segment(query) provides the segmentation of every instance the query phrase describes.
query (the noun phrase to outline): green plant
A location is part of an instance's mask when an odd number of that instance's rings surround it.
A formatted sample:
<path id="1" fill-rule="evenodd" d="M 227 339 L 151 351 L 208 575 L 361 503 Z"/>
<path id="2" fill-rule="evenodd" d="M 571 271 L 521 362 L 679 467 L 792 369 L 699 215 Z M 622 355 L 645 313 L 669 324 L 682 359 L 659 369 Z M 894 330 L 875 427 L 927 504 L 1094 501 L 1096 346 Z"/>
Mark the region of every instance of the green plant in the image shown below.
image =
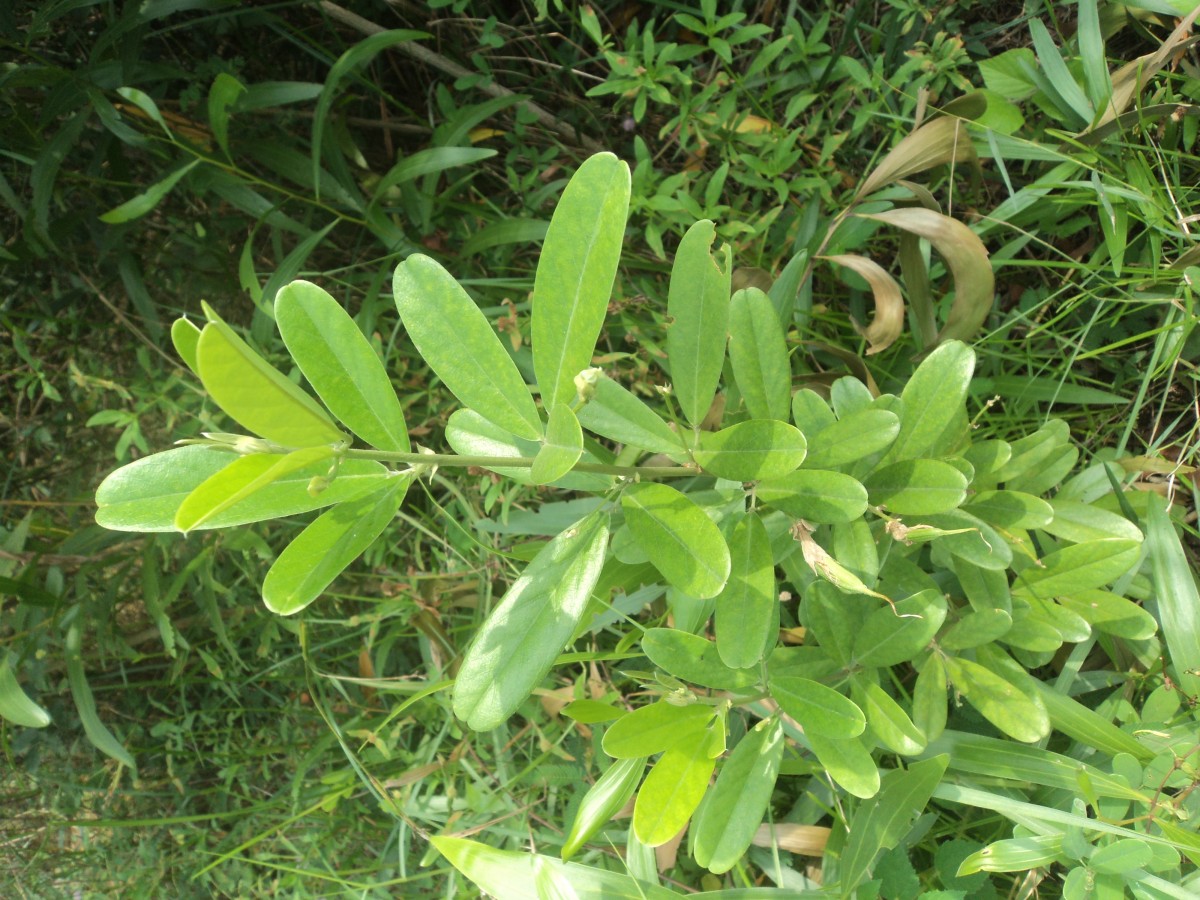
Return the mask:
<path id="1" fill-rule="evenodd" d="M 273 311 L 288 352 L 325 407 L 255 353 L 210 307 L 203 330 L 182 319 L 171 330 L 176 349 L 225 413 L 254 435 L 211 434 L 119 469 L 97 489 L 98 522 L 112 529 L 162 531 L 226 527 L 327 508 L 278 555 L 262 586 L 267 607 L 282 616 L 300 613 L 391 524 L 410 485 L 453 467 L 480 466 L 518 483 L 555 486 L 580 495 L 541 510 L 561 523 L 479 625 L 449 685 L 454 714 L 476 732 L 504 728 L 553 670 L 572 690 L 565 712 L 581 729 L 605 725 L 596 764 L 605 770 L 579 804 L 561 855 L 578 855 L 636 793 L 628 846 L 630 871 L 641 875 L 636 849 L 669 844 L 689 822 L 690 855 L 711 873 L 740 872 L 764 821 L 808 825 L 827 816 L 822 887 L 848 897 L 907 861 L 895 857 L 932 802 L 989 808 L 1017 822 L 1017 833 L 937 866 L 936 886 L 982 871 L 1006 872 L 1071 861 L 1068 885 L 1097 880 L 1153 896 L 1180 896 L 1181 857 L 1200 850 L 1192 827 L 1191 756 L 1180 706 L 1141 712 L 1174 721 L 1150 739 L 1114 725 L 1115 709 L 1092 709 L 1069 696 L 1073 681 L 1124 689 L 1119 669 L 1107 683 L 1079 670 L 1094 651 L 1118 664 L 1130 653 L 1154 669 L 1157 622 L 1129 598 L 1153 598 L 1167 632 L 1171 682 L 1194 698 L 1191 606 L 1196 591 L 1165 512 L 1152 496 L 1122 493 L 1117 467 L 1101 462 L 1068 479 L 1078 459 L 1064 424 L 1053 420 L 1016 441 L 974 440 L 966 403 L 975 354 L 952 335 L 926 332 L 929 353 L 897 393 L 876 392 L 852 377 L 793 393 L 785 325 L 768 295 L 753 287 L 731 293 L 731 251 L 713 252 L 714 223 L 696 222 L 679 245 L 669 287 L 665 406 L 658 412 L 590 364 L 617 268 L 630 184 L 625 164 L 603 153 L 583 164 L 558 203 L 538 264 L 531 313 L 535 394 L 470 296 L 439 263 L 417 254 L 397 266 L 393 286 L 397 308 L 414 347 L 463 405 L 446 424 L 450 453 L 413 452 L 398 399 L 379 358 L 340 304 L 315 285 L 296 281 L 279 292 Z M 446 835 L 432 841 L 466 875 L 496 896 L 528 896 L 566 887 L 613 896 L 674 895 L 619 871 L 508 853 Z M 816 888 L 788 866 L 768 823 L 769 855 L 749 857 L 783 888 Z M 902 154 L 887 158 L 867 183 L 879 186 L 923 168 Z M 585 691 L 589 665 L 630 662 L 597 697 Z M 408 820 L 392 795 L 374 790 L 385 811 Z M 629 617 L 659 596 L 646 622 Z"/>

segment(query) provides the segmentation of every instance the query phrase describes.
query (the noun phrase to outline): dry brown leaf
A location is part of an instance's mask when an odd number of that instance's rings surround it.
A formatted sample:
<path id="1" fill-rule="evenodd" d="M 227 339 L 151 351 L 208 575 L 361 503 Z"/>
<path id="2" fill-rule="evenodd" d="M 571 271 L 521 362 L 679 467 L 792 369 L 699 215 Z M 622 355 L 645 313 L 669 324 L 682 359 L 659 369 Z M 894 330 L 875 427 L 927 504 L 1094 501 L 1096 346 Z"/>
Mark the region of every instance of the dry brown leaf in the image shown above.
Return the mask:
<path id="1" fill-rule="evenodd" d="M 967 161 L 974 158 L 974 149 L 962 119 L 946 116 L 933 120 L 921 126 L 898 143 L 861 184 L 855 199 L 860 199 L 889 184 L 942 164 Z"/>
<path id="2" fill-rule="evenodd" d="M 839 254 L 819 258 L 849 268 L 866 280 L 872 291 L 875 303 L 875 315 L 870 325 L 864 328 L 857 322 L 853 322 L 855 329 L 868 340 L 867 354 L 871 355 L 886 349 L 898 340 L 903 330 L 905 315 L 904 303 L 899 286 L 889 273 L 871 259 L 857 254 Z"/>
<path id="3" fill-rule="evenodd" d="M 822 856 L 831 831 L 829 827 L 783 823 L 769 824 L 763 823 L 757 830 L 752 842 L 756 846 L 769 848 L 775 846 L 783 850 L 801 855 L 817 857 Z"/>

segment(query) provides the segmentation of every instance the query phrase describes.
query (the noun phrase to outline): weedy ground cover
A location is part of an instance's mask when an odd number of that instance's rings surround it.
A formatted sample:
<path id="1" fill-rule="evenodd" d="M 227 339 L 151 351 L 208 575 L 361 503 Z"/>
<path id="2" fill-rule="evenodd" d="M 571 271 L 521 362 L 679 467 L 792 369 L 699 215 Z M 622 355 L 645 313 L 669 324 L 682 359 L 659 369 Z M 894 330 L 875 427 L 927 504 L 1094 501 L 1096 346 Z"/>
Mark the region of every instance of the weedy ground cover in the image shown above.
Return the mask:
<path id="1" fill-rule="evenodd" d="M 1187 546 L 1194 534 L 1193 207 L 1196 73 L 1187 42 L 1193 16 L 1127 18 L 1085 1 L 1064 21 L 958 6 L 800 10 L 534 7 L 525 19 L 463 7 L 379 22 L 332 3 L 271 8 L 34 8 L 1 87 L 7 121 L 3 197 L 16 225 L 7 253 L 11 465 L 4 502 L 4 655 L 0 663 L 13 886 L 32 896 L 86 883 L 95 892 L 299 893 L 662 896 L 699 889 L 730 897 L 813 891 L 895 897 L 1021 894 L 1188 896 L 1195 886 L 1196 587 Z M 264 68 L 255 46 L 292 47 L 282 67 Z"/>

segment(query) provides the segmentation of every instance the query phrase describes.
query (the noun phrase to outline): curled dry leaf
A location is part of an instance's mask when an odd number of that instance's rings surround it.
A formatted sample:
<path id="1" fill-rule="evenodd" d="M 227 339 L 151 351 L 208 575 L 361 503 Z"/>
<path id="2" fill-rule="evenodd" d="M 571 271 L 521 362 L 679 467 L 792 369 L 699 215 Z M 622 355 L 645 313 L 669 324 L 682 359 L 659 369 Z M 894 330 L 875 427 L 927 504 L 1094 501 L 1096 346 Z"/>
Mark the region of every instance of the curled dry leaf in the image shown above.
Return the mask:
<path id="1" fill-rule="evenodd" d="M 901 336 L 905 318 L 904 303 L 899 286 L 889 273 L 871 259 L 855 254 L 840 254 L 820 258 L 849 268 L 866 280 L 872 291 L 875 302 L 875 315 L 870 325 L 865 328 L 854 321 L 855 329 L 869 341 L 868 355 L 887 349 Z"/>
<path id="2" fill-rule="evenodd" d="M 963 120 L 948 115 L 928 122 L 900 141 L 861 184 L 855 199 L 860 199 L 892 183 L 942 164 L 967 161 L 974 158 L 974 150 Z"/>
<path id="3" fill-rule="evenodd" d="M 757 830 L 752 842 L 756 846 L 769 848 L 775 846 L 785 851 L 807 856 L 819 857 L 823 855 L 831 831 L 829 827 L 783 823 L 769 824 L 764 822 Z"/>

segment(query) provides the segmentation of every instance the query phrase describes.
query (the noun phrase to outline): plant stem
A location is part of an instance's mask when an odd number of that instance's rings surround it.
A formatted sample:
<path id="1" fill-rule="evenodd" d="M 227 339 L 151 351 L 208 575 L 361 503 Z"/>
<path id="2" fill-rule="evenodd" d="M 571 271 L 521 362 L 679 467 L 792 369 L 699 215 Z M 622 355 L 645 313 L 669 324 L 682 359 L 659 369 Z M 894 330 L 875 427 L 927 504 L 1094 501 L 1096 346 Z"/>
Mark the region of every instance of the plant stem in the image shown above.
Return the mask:
<path id="1" fill-rule="evenodd" d="M 411 453 L 358 449 L 344 450 L 344 458 L 367 459 L 392 462 L 453 467 L 508 468 L 529 468 L 533 466 L 534 458 L 482 456 L 465 456 L 454 454 L 433 454 Z M 637 476 L 642 478 L 687 477 L 702 474 L 698 468 L 693 466 L 623 466 L 595 463 L 577 463 L 571 471 L 622 476 Z"/>

